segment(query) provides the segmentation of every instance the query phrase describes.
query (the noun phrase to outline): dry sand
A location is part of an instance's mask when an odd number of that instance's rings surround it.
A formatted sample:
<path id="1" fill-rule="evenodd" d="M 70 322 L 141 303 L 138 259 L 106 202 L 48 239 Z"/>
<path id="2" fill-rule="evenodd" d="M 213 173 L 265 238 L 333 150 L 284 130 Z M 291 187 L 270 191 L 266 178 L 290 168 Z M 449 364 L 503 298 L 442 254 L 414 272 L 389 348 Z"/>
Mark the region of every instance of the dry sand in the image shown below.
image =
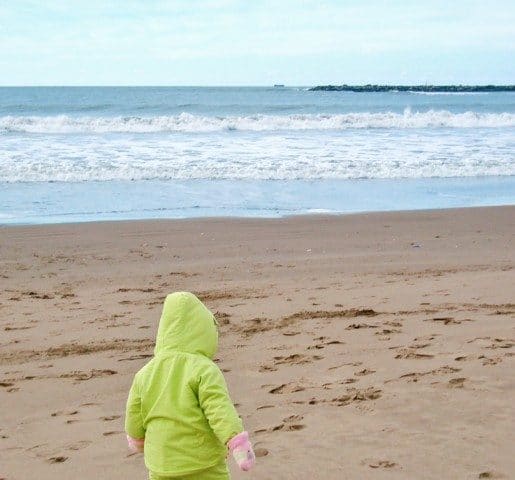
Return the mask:
<path id="1" fill-rule="evenodd" d="M 146 475 L 141 455 L 128 456 L 123 429 L 124 404 L 132 376 L 150 357 L 163 297 L 175 290 L 193 290 L 217 314 L 222 324 L 219 362 L 258 453 L 257 468 L 250 474 L 240 474 L 231 466 L 235 479 L 444 479 L 515 478 L 514 425 L 515 206 L 457 210 L 292 218 L 276 220 L 225 220 L 153 221 L 0 228 L 0 479 L 16 480 L 77 479 L 145 479 Z"/>

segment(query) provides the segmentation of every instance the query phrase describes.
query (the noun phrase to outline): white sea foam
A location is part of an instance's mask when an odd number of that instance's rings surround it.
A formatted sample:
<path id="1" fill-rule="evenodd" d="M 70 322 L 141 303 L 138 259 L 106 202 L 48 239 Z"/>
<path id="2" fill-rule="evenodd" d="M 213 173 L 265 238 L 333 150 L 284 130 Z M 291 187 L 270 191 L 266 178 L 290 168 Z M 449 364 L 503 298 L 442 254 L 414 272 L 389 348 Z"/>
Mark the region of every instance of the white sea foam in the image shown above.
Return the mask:
<path id="1" fill-rule="evenodd" d="M 311 214 L 318 214 L 322 215 L 327 214 L 333 214 L 337 213 L 335 210 L 322 208 L 311 208 L 306 210 L 306 213 Z"/>
<path id="2" fill-rule="evenodd" d="M 48 182 L 53 181 L 74 182 L 91 181 L 197 179 L 247 179 L 252 180 L 398 178 L 459 177 L 495 175 L 515 175 L 515 136 L 512 128 L 487 129 L 483 128 L 439 132 L 431 129 L 419 130 L 345 130 L 337 133 L 313 131 L 303 131 L 282 133 L 270 132 L 262 134 L 244 133 L 236 135 L 204 134 L 150 135 L 84 135 L 5 135 L 0 138 L 0 182 Z"/>
<path id="3" fill-rule="evenodd" d="M 423 112 L 413 112 L 406 108 L 402 114 L 393 112 L 375 113 L 315 114 L 272 115 L 222 116 L 203 116 L 184 113 L 173 116 L 140 117 L 136 116 L 120 117 L 73 117 L 65 115 L 53 116 L 0 116 L 0 133 L 33 133 L 46 134 L 89 133 L 126 133 L 195 132 L 241 131 L 336 130 L 359 129 L 402 129 L 425 128 L 476 128 L 515 127 L 515 114 L 506 112 L 500 113 L 478 113 L 469 111 L 464 113 L 454 113 L 444 110 L 431 110 Z"/>
<path id="4" fill-rule="evenodd" d="M 420 95 L 426 95 L 430 96 L 439 95 L 451 95 L 455 96 L 474 95 L 488 95 L 492 92 L 432 92 L 412 91 L 408 91 L 408 93 Z"/>

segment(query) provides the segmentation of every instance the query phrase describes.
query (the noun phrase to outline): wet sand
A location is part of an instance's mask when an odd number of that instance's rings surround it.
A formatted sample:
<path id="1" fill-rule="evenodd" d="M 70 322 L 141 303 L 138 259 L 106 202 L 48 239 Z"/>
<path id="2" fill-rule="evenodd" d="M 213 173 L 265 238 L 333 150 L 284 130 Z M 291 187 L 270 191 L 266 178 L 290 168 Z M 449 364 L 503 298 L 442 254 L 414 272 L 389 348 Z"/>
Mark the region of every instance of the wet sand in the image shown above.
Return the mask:
<path id="1" fill-rule="evenodd" d="M 162 301 L 167 293 L 178 290 L 192 290 L 216 313 L 221 324 L 221 344 L 217 358 L 258 453 L 257 467 L 251 474 L 241 474 L 231 465 L 234 479 L 437 479 L 510 478 L 515 470 L 514 444 L 515 394 L 514 356 L 515 336 L 515 206 L 451 210 L 300 217 L 281 219 L 221 219 L 117 222 L 0 228 L 0 479 L 146 478 L 142 455 L 128 455 L 123 430 L 124 403 L 133 374 L 150 358 Z"/>

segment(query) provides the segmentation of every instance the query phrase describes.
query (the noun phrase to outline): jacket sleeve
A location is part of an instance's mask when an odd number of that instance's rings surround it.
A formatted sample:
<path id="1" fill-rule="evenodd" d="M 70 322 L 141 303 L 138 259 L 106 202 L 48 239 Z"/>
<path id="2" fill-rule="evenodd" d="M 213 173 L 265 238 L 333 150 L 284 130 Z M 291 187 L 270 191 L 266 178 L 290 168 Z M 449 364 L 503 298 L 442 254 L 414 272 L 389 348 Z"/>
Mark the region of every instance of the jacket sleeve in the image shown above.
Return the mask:
<path id="1" fill-rule="evenodd" d="M 229 440 L 243 431 L 243 424 L 230 398 L 224 377 L 221 371 L 214 363 L 211 362 L 203 367 L 200 374 L 198 393 L 199 404 L 207 419 L 211 428 L 222 444 L 226 445 Z"/>
<path id="2" fill-rule="evenodd" d="M 145 437 L 145 429 L 143 426 L 143 421 L 141 409 L 141 398 L 137 378 L 135 377 L 132 384 L 127 401 L 126 407 L 125 430 L 129 436 L 135 439 L 140 439 Z"/>

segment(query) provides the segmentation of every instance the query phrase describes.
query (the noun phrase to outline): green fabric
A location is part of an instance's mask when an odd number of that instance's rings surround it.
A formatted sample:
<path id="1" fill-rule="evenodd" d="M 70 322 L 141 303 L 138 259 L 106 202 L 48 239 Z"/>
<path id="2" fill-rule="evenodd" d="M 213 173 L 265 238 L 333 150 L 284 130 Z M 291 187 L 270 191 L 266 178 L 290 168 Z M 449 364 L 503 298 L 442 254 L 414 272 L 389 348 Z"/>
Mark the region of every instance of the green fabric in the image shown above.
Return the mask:
<path id="1" fill-rule="evenodd" d="M 185 475 L 171 477 L 169 476 L 161 476 L 149 471 L 149 480 L 229 480 L 230 477 L 227 466 L 225 460 L 211 468 L 196 473 Z"/>
<path id="2" fill-rule="evenodd" d="M 144 456 L 147 468 L 157 476 L 175 476 L 195 473 L 217 465 L 225 458 L 227 452 L 226 443 L 234 436 L 243 431 L 243 425 L 230 399 L 223 375 L 212 359 L 217 350 L 218 336 L 216 321 L 212 313 L 192 293 L 178 292 L 166 296 L 157 335 L 154 357 L 135 375 L 127 403 L 125 427 L 127 434 L 134 438 L 145 438 Z"/>

